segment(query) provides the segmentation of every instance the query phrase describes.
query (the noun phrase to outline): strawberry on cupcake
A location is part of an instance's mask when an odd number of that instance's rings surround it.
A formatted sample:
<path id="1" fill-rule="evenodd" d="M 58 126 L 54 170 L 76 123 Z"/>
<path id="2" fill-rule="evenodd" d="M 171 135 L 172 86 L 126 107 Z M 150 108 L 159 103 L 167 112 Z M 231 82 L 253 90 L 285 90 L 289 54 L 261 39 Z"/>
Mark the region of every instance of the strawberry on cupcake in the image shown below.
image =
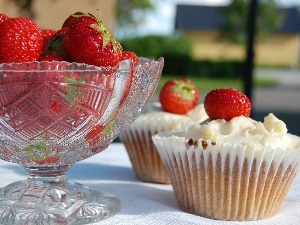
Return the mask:
<path id="1" fill-rule="evenodd" d="M 149 182 L 158 183 L 170 183 L 170 179 L 168 175 L 152 140 L 152 135 L 162 131 L 180 130 L 184 127 L 188 127 L 206 120 L 208 117 L 205 112 L 203 104 L 199 104 L 199 100 L 200 94 L 194 83 L 190 79 L 184 78 L 180 78 L 176 79 L 172 79 L 166 82 L 159 95 L 160 102 L 154 102 L 150 103 L 141 116 L 132 124 L 120 134 L 120 138 L 125 146 L 133 167 L 133 169 L 138 179 Z"/>

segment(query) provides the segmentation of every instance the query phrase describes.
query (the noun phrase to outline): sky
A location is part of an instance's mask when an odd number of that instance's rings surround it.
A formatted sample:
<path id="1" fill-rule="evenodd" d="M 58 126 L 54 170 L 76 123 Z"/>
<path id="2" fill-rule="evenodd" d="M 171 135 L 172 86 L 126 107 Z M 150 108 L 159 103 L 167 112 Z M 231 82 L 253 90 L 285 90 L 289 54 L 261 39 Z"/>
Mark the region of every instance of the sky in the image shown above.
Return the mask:
<path id="1" fill-rule="evenodd" d="M 155 12 L 153 12 L 146 14 L 144 25 L 140 26 L 137 31 L 140 35 L 155 34 L 167 35 L 172 33 L 174 29 L 174 20 L 176 8 L 176 4 L 184 4 L 207 5 L 227 5 L 231 0 L 165 0 L 163 1 L 158 1 Z M 278 6 L 283 7 L 296 6 L 300 6 L 300 0 L 276 0 Z"/>

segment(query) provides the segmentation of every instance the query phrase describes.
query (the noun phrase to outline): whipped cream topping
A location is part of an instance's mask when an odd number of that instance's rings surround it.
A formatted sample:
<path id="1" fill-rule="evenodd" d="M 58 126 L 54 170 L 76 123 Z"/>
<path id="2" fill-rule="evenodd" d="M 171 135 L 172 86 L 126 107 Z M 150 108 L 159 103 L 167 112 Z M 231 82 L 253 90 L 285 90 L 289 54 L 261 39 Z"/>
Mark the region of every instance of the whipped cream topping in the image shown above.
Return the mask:
<path id="1" fill-rule="evenodd" d="M 202 122 L 209 118 L 205 111 L 204 106 L 204 104 L 199 104 L 196 106 L 186 114 L 184 115 L 180 115 L 167 112 L 164 111 L 161 106 L 160 102 L 152 102 L 148 104 L 148 105 L 141 116 L 146 116 L 151 118 L 156 117 L 158 116 L 163 117 L 166 119 L 171 118 L 177 119 L 181 118 L 185 120 L 188 119 L 195 124 Z"/>
<path id="2" fill-rule="evenodd" d="M 287 129 L 286 124 L 271 113 L 265 117 L 263 122 L 259 122 L 245 116 L 236 117 L 228 121 L 222 119 L 205 122 L 193 126 L 187 129 L 177 132 L 162 132 L 153 136 L 153 140 L 163 160 L 172 160 L 169 155 L 175 155 L 176 160 L 187 157 L 187 160 L 194 155 L 199 159 L 202 153 L 204 156 L 204 163 L 208 163 L 209 159 L 208 155 L 212 154 L 212 159 L 215 163 L 220 154 L 223 166 L 225 165 L 224 160 L 229 156 L 231 169 L 234 165 L 235 159 L 238 159 L 239 166 L 243 165 L 244 160 L 247 160 L 250 169 L 255 158 L 257 171 L 264 160 L 267 172 L 272 163 L 275 170 L 282 164 L 284 170 L 290 166 L 295 167 L 296 172 L 300 167 L 300 137 L 287 133 Z"/>
<path id="3" fill-rule="evenodd" d="M 181 130 L 185 128 L 191 127 L 192 125 L 197 124 L 209 118 L 205 111 L 203 104 L 200 104 L 195 107 L 186 114 L 182 115 L 166 112 L 162 108 L 160 102 L 152 102 L 148 104 L 148 105 L 141 115 L 130 125 L 128 129 L 135 130 L 138 132 L 142 132 L 149 131 L 153 134 L 162 131 L 170 131 Z"/>
<path id="4" fill-rule="evenodd" d="M 300 149 L 300 138 L 294 135 L 287 133 L 287 129 L 286 124 L 271 113 L 265 117 L 263 122 L 258 122 L 248 117 L 241 116 L 233 118 L 229 122 L 222 119 L 214 120 L 202 125 L 196 125 L 186 131 L 182 132 L 178 135 L 187 138 L 200 139 L 205 141 L 209 140 L 219 145 L 226 143 L 237 143 L 252 149 L 262 149 L 267 147 L 275 149 L 279 148 L 283 150 L 290 149 Z"/>
<path id="5" fill-rule="evenodd" d="M 179 130 L 183 127 L 190 127 L 195 124 L 188 116 L 184 115 L 179 115 L 165 112 L 157 111 L 158 112 L 153 112 L 140 115 L 130 126 L 130 129 L 138 129 L 149 130 L 153 133 L 154 133 L 165 130 Z"/>

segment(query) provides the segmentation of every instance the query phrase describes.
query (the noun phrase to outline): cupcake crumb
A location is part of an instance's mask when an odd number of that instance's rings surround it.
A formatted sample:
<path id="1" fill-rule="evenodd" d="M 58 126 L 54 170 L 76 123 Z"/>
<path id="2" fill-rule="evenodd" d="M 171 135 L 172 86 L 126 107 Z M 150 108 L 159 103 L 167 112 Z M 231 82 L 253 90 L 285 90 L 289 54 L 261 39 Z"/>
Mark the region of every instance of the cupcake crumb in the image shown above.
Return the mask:
<path id="1" fill-rule="evenodd" d="M 199 146 L 199 140 L 191 138 L 189 138 L 187 142 L 187 147 L 188 149 L 193 146 L 196 148 Z M 201 143 L 203 149 L 206 149 L 208 147 L 209 143 L 206 141 L 202 140 Z M 213 146 L 217 144 L 215 143 L 217 142 L 213 141 L 210 144 Z"/>
<path id="2" fill-rule="evenodd" d="M 205 149 L 209 146 L 208 145 L 207 141 L 202 141 L 201 140 L 203 149 Z"/>
<path id="3" fill-rule="evenodd" d="M 188 145 L 188 147 L 195 146 L 193 147 L 197 148 L 199 144 L 198 140 L 196 140 L 192 138 L 190 138 L 187 143 Z"/>

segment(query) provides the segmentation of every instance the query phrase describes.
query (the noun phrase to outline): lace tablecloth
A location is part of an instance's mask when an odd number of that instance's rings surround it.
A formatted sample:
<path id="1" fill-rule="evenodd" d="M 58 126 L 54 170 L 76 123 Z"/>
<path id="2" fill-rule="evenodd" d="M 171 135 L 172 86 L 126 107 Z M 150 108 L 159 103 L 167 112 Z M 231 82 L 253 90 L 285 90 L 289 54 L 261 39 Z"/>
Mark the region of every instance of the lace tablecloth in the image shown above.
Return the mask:
<path id="1" fill-rule="evenodd" d="M 300 176 L 298 176 L 291 189 L 280 213 L 276 216 L 272 218 L 260 221 L 252 222 L 234 222 L 219 221 L 208 219 L 182 212 L 177 206 L 171 185 L 153 184 L 139 181 L 135 176 L 128 157 L 123 145 L 119 143 L 113 143 L 104 151 L 90 158 L 75 164 L 68 172 L 68 179 L 82 183 L 94 188 L 106 191 L 118 197 L 122 201 L 121 211 L 115 216 L 94 224 L 108 225 L 113 224 L 127 225 L 132 224 L 136 225 L 141 224 L 145 225 L 149 224 L 154 225 L 173 224 L 226 225 L 238 224 L 255 225 L 300 225 Z M 0 185 L 1 187 L 17 180 L 26 179 L 26 174 L 18 165 L 0 161 Z"/>

